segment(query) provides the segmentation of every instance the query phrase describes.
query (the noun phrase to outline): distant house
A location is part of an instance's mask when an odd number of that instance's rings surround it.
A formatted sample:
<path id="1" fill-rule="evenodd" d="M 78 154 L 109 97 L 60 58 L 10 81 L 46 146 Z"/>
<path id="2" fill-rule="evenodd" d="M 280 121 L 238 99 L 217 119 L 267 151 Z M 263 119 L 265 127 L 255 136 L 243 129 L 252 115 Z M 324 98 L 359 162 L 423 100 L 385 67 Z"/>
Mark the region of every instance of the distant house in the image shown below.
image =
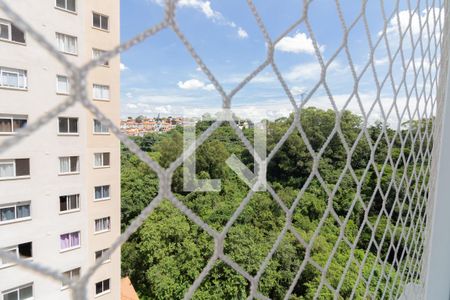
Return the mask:
<path id="1" fill-rule="evenodd" d="M 138 296 L 129 278 L 127 277 L 121 279 L 121 300 L 139 300 Z"/>

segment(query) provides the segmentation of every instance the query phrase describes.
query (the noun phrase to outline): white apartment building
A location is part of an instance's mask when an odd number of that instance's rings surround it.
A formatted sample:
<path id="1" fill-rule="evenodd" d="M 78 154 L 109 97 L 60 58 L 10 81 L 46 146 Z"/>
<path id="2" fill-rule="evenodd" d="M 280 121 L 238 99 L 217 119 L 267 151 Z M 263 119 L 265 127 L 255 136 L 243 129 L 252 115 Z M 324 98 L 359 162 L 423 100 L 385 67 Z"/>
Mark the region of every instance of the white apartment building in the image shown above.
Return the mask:
<path id="1" fill-rule="evenodd" d="M 106 251 L 120 233 L 120 142 L 99 122 L 79 104 L 76 104 L 16 145 L 0 153 L 0 248 L 7 249 L 19 257 L 52 267 L 73 278 L 80 276 Z M 21 31 L 7 15 L 0 11 L 0 142 L 13 136 L 18 129 L 36 120 L 65 99 L 72 92 L 65 68 L 28 34 Z M 71 63 L 80 66 L 103 51 L 111 49 L 119 43 L 119 0 L 7 0 L 6 2 L 34 28 L 57 48 Z M 61 283 L 26 270 L 10 262 L 0 259 L 0 300 L 47 299 L 71 299 L 71 291 Z M 90 98 L 106 115 L 119 124 L 120 60 L 116 57 L 92 70 L 89 75 L 86 88 Z M 116 251 L 93 276 L 88 286 L 89 299 L 120 299 L 120 251 Z"/>

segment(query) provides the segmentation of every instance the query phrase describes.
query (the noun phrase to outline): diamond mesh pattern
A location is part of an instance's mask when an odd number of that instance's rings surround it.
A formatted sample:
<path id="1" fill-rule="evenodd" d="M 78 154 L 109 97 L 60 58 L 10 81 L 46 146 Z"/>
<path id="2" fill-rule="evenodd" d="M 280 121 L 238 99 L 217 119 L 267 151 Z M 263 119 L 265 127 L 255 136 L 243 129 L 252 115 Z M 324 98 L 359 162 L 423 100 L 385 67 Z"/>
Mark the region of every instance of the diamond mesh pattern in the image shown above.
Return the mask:
<path id="1" fill-rule="evenodd" d="M 79 102 L 116 135 L 118 139 L 152 169 L 158 176 L 160 184 L 158 194 L 111 246 L 106 254 L 85 272 L 77 282 L 71 281 L 51 267 L 15 258 L 0 249 L 0 257 L 7 257 L 25 268 L 55 279 L 67 281 L 73 291 L 73 299 L 87 299 L 87 282 L 107 257 L 129 238 L 164 199 L 168 199 L 176 208 L 211 236 L 215 242 L 215 249 L 207 264 L 185 294 L 185 299 L 190 299 L 219 259 L 243 276 L 251 284 L 248 299 L 269 299 L 258 290 L 259 281 L 286 233 L 292 234 L 305 250 L 304 258 L 285 296 L 289 298 L 308 264 L 322 274 L 317 285 L 315 298 L 320 298 L 322 289 L 327 289 L 336 300 L 341 298 L 340 290 L 350 269 L 356 267 L 358 274 L 350 298 L 354 298 L 358 285 L 366 286 L 364 299 L 384 298 L 397 299 L 407 283 L 421 284 L 421 272 L 425 239 L 426 216 L 433 132 L 443 27 L 444 1 L 407 1 L 406 8 L 401 9 L 397 0 L 393 10 L 387 15 L 384 0 L 378 0 L 384 23 L 384 29 L 377 35 L 371 31 L 366 0 L 361 0 L 359 13 L 350 23 L 344 16 L 340 0 L 333 1 L 343 34 L 341 44 L 327 61 L 323 56 L 309 16 L 312 0 L 300 0 L 303 5 L 301 17 L 277 38 L 271 39 L 264 22 L 252 0 L 246 1 L 266 42 L 267 54 L 266 60 L 233 89 L 227 93 L 183 33 L 175 18 L 176 1 L 166 0 L 165 15 L 161 22 L 81 67 L 74 66 L 46 40 L 8 5 L 0 0 L 0 8 L 21 28 L 65 66 L 73 84 L 73 93 L 63 102 L 18 133 L 0 144 L 0 153 L 28 136 L 72 105 Z M 291 205 L 287 206 L 269 184 L 268 191 L 286 215 L 284 226 L 254 277 L 223 252 L 224 240 L 229 230 L 255 193 L 250 190 L 221 232 L 216 231 L 180 201 L 171 191 L 172 174 L 183 162 L 183 154 L 166 169 L 153 160 L 131 140 L 87 98 L 85 77 L 99 62 L 107 60 L 165 29 L 173 31 L 223 99 L 223 109 L 232 109 L 232 99 L 242 88 L 265 69 L 272 68 L 295 112 L 293 123 L 270 153 L 260 159 L 269 162 L 294 132 L 301 136 L 313 160 L 312 171 Z M 305 96 L 301 104 L 297 104 L 274 58 L 274 50 L 278 42 L 300 25 L 304 26 L 313 43 L 315 56 L 321 69 L 321 76 Z M 336 121 L 330 134 L 320 149 L 314 149 L 300 121 L 300 112 L 317 94 L 319 89 L 323 89 L 336 116 Z M 293 214 L 312 181 L 318 181 L 328 197 L 326 208 L 314 233 L 306 240 L 292 224 Z M 345 55 L 355 88 L 340 108 L 330 88 L 327 73 L 338 55 Z M 325 150 L 335 136 L 345 148 L 347 158 L 344 169 L 332 188 L 320 174 L 319 162 Z M 330 219 L 338 224 L 341 230 L 324 266 L 312 259 L 311 252 L 325 222 Z M 349 144 L 339 124 L 344 110 L 355 100 L 363 118 L 363 126 L 355 141 Z M 333 200 L 346 174 L 350 176 L 357 189 L 346 217 L 339 216 L 333 206 Z M 363 26 L 370 51 L 366 64 L 356 65 L 349 42 L 352 32 L 359 24 Z M 337 285 L 329 281 L 330 266 L 339 247 L 346 247 L 351 251 Z M 370 149 L 370 158 L 362 174 L 357 174 L 351 164 L 354 152 L 359 142 L 366 142 Z M 355 238 L 349 239 L 344 232 L 355 204 L 361 206 L 365 213 Z M 358 89 L 364 76 L 371 76 L 377 95 L 369 104 Z M 361 192 L 370 169 L 376 174 L 376 185 L 370 199 L 363 199 Z M 196 143 L 186 150 L 189 157 L 223 122 L 217 121 L 199 136 Z M 369 244 L 362 257 L 355 258 L 355 250 L 363 232 L 367 227 L 371 233 Z M 364 271 L 370 249 L 376 249 L 376 264 L 382 267 L 381 274 L 374 275 L 375 268 L 368 274 Z M 382 122 L 378 136 L 371 136 L 368 131 L 371 116 L 377 110 L 381 116 Z M 381 49 L 386 52 L 389 71 L 382 75 L 376 66 L 375 55 Z M 255 153 L 252 146 L 234 121 L 229 121 L 230 125 L 251 153 Z M 380 144 L 386 144 L 388 150 L 383 164 L 376 163 L 374 158 Z M 376 218 L 368 218 L 376 199 L 383 199 Z M 394 132 L 389 131 L 388 122 L 394 118 L 398 121 Z M 392 154 L 393 146 L 401 144 L 401 153 Z M 389 195 L 394 195 L 394 202 L 389 208 L 386 204 Z M 387 91 L 391 100 L 388 105 L 381 95 Z M 389 220 L 384 226 L 379 225 L 383 216 Z M 394 256 L 393 263 L 387 264 L 388 255 Z M 391 174 L 387 183 L 382 181 L 385 174 Z M 398 39 L 389 38 L 393 30 Z"/>

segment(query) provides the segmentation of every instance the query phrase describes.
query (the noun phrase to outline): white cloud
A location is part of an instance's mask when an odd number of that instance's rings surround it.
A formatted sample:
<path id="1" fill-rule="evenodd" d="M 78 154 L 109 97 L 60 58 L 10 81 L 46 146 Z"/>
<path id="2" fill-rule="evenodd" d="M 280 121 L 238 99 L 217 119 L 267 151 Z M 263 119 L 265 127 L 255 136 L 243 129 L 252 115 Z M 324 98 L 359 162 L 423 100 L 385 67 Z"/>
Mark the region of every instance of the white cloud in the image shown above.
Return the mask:
<path id="1" fill-rule="evenodd" d="M 315 51 L 312 40 L 304 33 L 298 32 L 293 37 L 287 36 L 283 38 L 276 44 L 275 48 L 280 51 L 294 53 L 303 53 L 313 55 Z M 325 46 L 319 46 L 319 51 L 323 52 Z"/>
<path id="2" fill-rule="evenodd" d="M 394 34 L 399 36 L 399 26 L 402 33 L 406 31 L 410 32 L 414 35 L 420 34 L 421 26 L 422 25 L 424 34 L 426 37 L 427 33 L 427 28 L 434 28 L 435 24 L 439 23 L 439 19 L 443 22 L 444 16 L 444 12 L 443 8 L 433 7 L 435 8 L 426 9 L 422 10 L 421 13 L 416 12 L 412 14 L 409 10 L 399 11 L 398 16 L 394 15 L 390 21 L 386 30 L 386 34 L 390 35 Z M 436 26 L 436 30 L 439 30 L 439 26 Z M 382 34 L 381 30 L 378 35 Z"/>
<path id="3" fill-rule="evenodd" d="M 120 64 L 120 70 L 122 71 L 130 69 L 125 65 L 126 64 L 121 63 Z"/>
<path id="4" fill-rule="evenodd" d="M 189 79 L 189 80 L 182 82 L 184 81 L 179 81 L 177 84 L 179 88 L 187 90 L 200 90 L 200 89 L 209 91 L 214 90 L 214 86 L 211 84 L 206 84 L 203 82 L 197 79 Z"/>
<path id="5" fill-rule="evenodd" d="M 238 29 L 238 33 L 237 31 L 239 38 L 243 39 L 248 38 L 248 34 L 243 28 L 239 27 Z"/>
<path id="6" fill-rule="evenodd" d="M 312 80 L 319 81 L 321 74 L 321 67 L 319 63 L 314 62 L 310 63 L 300 64 L 293 67 L 286 73 L 285 78 L 290 81 L 307 81 Z M 328 75 L 336 71 L 343 71 L 346 69 L 337 61 L 333 61 L 328 67 L 326 71 Z"/>
<path id="7" fill-rule="evenodd" d="M 242 28 L 236 25 L 236 23 L 227 19 L 218 11 L 213 9 L 211 5 L 211 1 L 199 0 L 179 0 L 177 4 L 180 8 L 191 8 L 196 10 L 200 12 L 207 18 L 211 20 L 216 23 L 227 26 L 231 28 L 237 28 L 237 34 L 239 38 L 243 39 L 248 37 L 248 33 Z M 165 5 L 163 0 L 151 0 L 155 3 L 161 6 Z"/>
<path id="8" fill-rule="evenodd" d="M 137 105 L 132 103 L 128 103 L 127 105 L 126 103 L 126 107 L 130 109 L 135 109 L 139 107 Z"/>

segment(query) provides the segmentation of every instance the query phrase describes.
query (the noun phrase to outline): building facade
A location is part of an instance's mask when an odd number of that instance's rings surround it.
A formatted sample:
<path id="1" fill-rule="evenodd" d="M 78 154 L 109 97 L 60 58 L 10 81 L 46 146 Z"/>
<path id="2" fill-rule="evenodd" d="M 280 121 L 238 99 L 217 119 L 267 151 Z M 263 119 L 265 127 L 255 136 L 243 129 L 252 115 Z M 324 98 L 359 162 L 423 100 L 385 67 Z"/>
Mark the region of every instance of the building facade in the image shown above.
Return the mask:
<path id="1" fill-rule="evenodd" d="M 108 248 L 120 233 L 120 146 L 118 140 L 80 104 L 75 104 L 14 146 L 0 153 L 0 248 L 6 249 L 19 257 L 52 267 L 72 278 L 80 277 Z M 66 99 L 71 92 L 71 84 L 64 66 L 44 49 L 28 34 L 21 31 L 7 15 L 0 11 L 0 142 L 13 136 L 18 129 L 32 123 L 51 109 Z M 73 64 L 79 66 L 120 43 L 119 1 L 115 0 L 24 0 L 20 1 L 8 0 L 8 4 Z M 0 299 L 70 299 L 71 291 L 61 283 L 25 270 L 10 262 L 0 259 Z M 86 87 L 89 98 L 110 118 L 119 126 L 120 122 L 120 60 L 116 57 L 102 63 L 89 73 Z M 92 277 L 88 286 L 89 299 L 120 299 L 120 251 L 116 251 L 98 270 Z"/>

